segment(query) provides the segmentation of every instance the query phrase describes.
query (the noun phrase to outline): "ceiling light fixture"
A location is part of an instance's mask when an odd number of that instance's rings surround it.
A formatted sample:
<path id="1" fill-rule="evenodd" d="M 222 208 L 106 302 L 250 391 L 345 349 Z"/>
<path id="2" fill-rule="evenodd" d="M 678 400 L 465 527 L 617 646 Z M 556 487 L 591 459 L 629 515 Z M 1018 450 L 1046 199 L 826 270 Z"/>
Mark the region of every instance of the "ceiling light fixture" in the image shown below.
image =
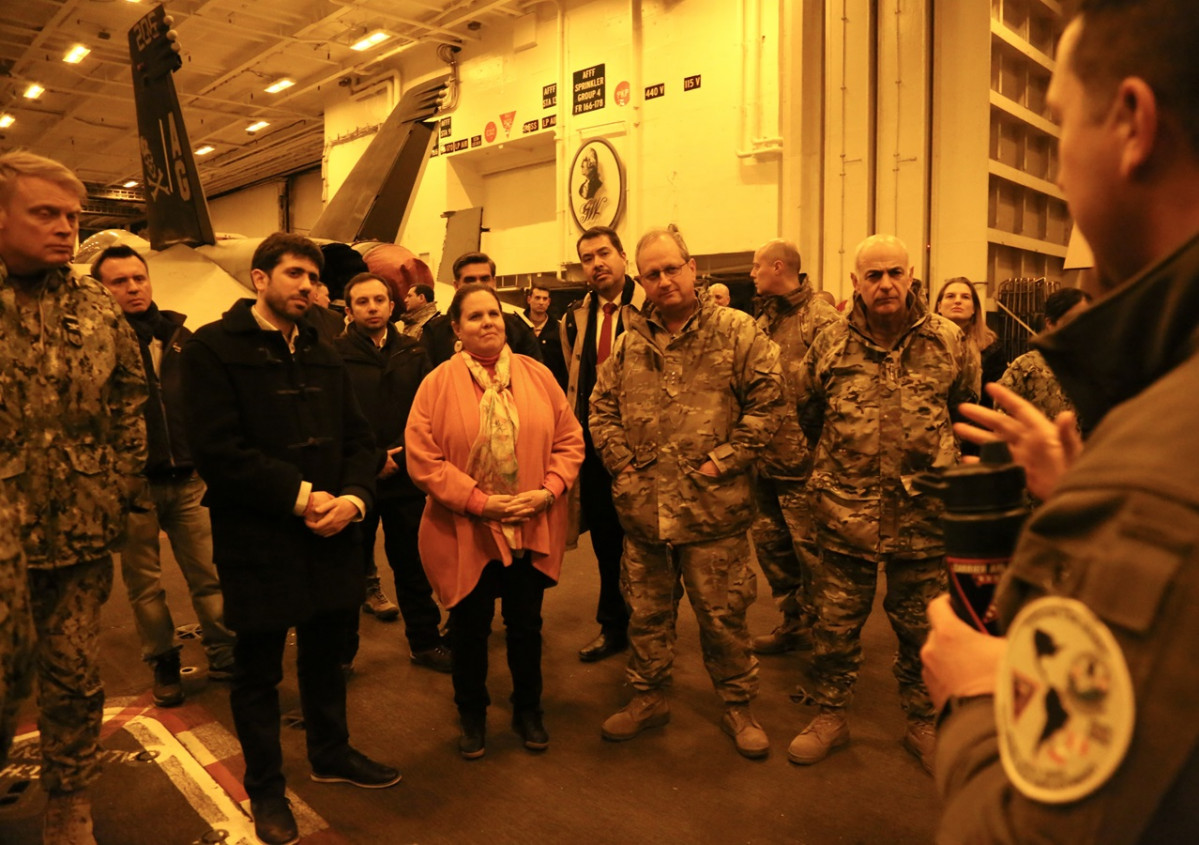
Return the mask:
<path id="1" fill-rule="evenodd" d="M 270 125 L 268 121 L 258 121 L 246 127 L 246 132 L 253 134 Z"/>
<path id="2" fill-rule="evenodd" d="M 295 85 L 295 83 L 292 79 L 286 78 L 281 78 L 265 88 L 265 92 L 274 94 L 278 93 Z"/>
<path id="3" fill-rule="evenodd" d="M 351 49 L 359 52 L 367 50 L 389 39 L 392 36 L 382 30 L 376 30 L 352 45 Z"/>
<path id="4" fill-rule="evenodd" d="M 65 63 L 78 64 L 91 52 L 89 48 L 81 44 L 76 44 L 64 55 L 63 60 Z"/>
<path id="5" fill-rule="evenodd" d="M 194 150 L 194 154 L 198 156 L 206 155 L 214 152 L 215 148 L 214 146 L 206 144 Z"/>
<path id="6" fill-rule="evenodd" d="M 30 83 L 23 95 L 25 99 L 37 100 L 45 90 L 43 87 L 36 83 Z"/>
<path id="7" fill-rule="evenodd" d="M 15 118 L 10 114 L 4 113 L 0 115 L 0 129 L 11 127 L 15 122 Z"/>
<path id="8" fill-rule="evenodd" d="M 131 180 L 123 183 L 122 187 L 127 188 L 132 188 L 137 187 L 139 183 L 135 180 Z"/>

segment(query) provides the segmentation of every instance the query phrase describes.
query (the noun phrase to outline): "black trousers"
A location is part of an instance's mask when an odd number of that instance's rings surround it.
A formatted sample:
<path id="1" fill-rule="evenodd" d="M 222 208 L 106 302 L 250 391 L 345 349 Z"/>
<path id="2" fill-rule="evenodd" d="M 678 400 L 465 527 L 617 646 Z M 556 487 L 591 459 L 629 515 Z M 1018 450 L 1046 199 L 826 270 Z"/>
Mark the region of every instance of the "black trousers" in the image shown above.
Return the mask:
<path id="1" fill-rule="evenodd" d="M 418 547 L 418 532 L 426 498 L 415 497 L 377 499 L 374 509 L 368 512 L 362 523 L 363 549 L 367 571 L 372 571 L 375 551 L 374 541 L 380 522 L 383 527 L 385 553 L 394 577 L 396 601 L 404 621 L 407 641 L 411 652 L 427 651 L 440 643 L 441 612 L 433 597 L 433 592 L 422 565 Z M 351 663 L 358 651 L 360 615 L 356 615 L 351 621 L 342 663 Z"/>
<path id="2" fill-rule="evenodd" d="M 266 631 L 238 631 L 235 646 L 235 669 L 230 699 L 234 722 L 246 764 L 244 783 L 249 798 L 283 797 L 285 787 L 280 739 L 280 711 L 277 687 L 283 676 L 282 658 L 289 628 Z M 298 681 L 306 732 L 308 758 L 314 769 L 326 769 L 340 761 L 348 749 L 345 682 L 340 663 L 340 652 L 349 616 L 359 613 L 357 606 L 351 610 L 337 611 L 319 615 L 296 626 Z"/>
<path id="3" fill-rule="evenodd" d="M 588 444 L 580 473 L 580 507 L 590 533 L 591 542 L 597 561 L 600 579 L 600 590 L 597 607 L 596 620 L 604 631 L 619 637 L 625 637 L 628 628 L 629 614 L 620 587 L 620 570 L 624 535 L 613 503 L 611 489 L 612 480 L 593 448 Z"/>
<path id="4" fill-rule="evenodd" d="M 507 660 L 513 683 L 511 701 L 514 711 L 539 711 L 542 691 L 541 656 L 542 603 L 545 589 L 553 583 L 547 576 L 534 568 L 527 554 L 506 567 L 499 561 L 492 561 L 485 567 L 475 588 L 450 610 L 450 640 L 454 656 L 452 676 L 455 702 L 461 716 L 482 716 L 490 702 L 486 682 L 488 670 L 488 642 L 497 598 L 501 603 L 501 612 L 506 631 Z"/>

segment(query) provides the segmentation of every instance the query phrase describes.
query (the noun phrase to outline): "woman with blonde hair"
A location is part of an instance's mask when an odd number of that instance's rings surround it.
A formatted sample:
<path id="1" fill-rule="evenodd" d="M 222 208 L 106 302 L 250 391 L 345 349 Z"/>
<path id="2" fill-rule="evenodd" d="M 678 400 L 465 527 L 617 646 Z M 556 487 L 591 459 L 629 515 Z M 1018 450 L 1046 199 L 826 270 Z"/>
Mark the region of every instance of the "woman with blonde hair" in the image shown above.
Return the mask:
<path id="1" fill-rule="evenodd" d="M 997 334 L 987 326 L 984 311 L 974 283 L 966 277 L 955 277 L 946 280 L 939 291 L 934 304 L 934 312 L 954 322 L 966 336 L 967 344 L 979 357 L 982 380 L 981 388 L 988 383 L 996 381 L 1002 376 L 1007 364 L 1001 344 L 997 342 Z M 980 389 L 980 403 L 990 408 L 991 401 L 985 390 Z"/>

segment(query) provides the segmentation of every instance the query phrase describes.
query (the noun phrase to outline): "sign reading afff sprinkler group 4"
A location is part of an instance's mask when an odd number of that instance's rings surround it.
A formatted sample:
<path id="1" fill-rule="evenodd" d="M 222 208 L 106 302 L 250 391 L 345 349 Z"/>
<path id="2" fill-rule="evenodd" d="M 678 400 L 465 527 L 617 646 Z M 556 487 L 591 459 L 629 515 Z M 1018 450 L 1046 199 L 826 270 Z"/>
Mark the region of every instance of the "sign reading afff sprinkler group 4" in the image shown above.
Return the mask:
<path id="1" fill-rule="evenodd" d="M 573 72 L 573 82 L 572 93 L 573 101 L 572 114 L 577 115 L 604 108 L 606 103 L 606 88 L 605 65 L 599 64 L 577 71 Z"/>

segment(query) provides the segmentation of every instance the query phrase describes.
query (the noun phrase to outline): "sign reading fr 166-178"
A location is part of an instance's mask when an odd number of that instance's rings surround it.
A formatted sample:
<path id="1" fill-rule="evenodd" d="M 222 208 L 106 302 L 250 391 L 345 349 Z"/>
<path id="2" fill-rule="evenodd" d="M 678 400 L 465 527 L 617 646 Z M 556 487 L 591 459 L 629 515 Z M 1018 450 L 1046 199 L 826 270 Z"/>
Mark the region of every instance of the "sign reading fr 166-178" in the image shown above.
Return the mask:
<path id="1" fill-rule="evenodd" d="M 604 108 L 606 87 L 605 72 L 605 64 L 599 64 L 573 73 L 573 105 L 572 114 L 577 115 Z"/>

